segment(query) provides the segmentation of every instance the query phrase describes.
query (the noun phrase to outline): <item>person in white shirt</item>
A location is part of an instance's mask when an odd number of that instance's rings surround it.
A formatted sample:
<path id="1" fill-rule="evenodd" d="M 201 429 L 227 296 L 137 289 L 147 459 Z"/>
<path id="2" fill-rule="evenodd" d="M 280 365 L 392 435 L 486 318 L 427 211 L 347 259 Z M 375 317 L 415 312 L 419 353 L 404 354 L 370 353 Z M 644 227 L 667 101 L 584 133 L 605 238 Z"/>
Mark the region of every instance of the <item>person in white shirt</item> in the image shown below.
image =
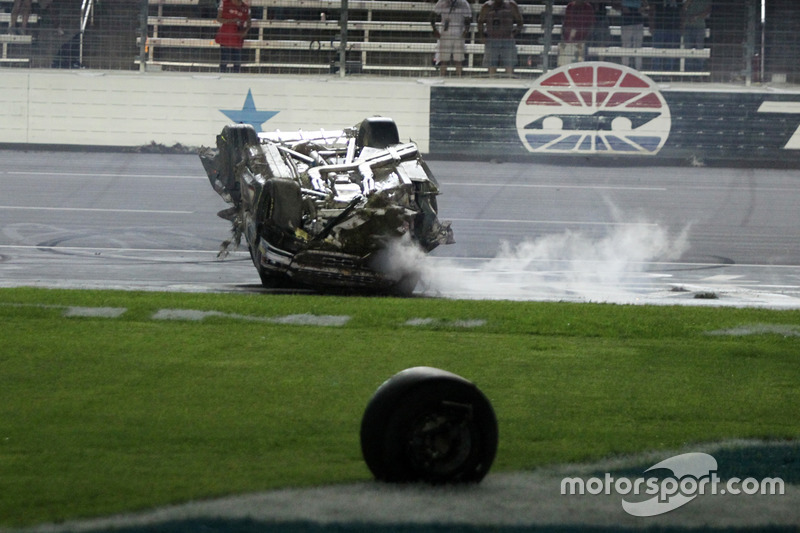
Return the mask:
<path id="1" fill-rule="evenodd" d="M 472 19 L 472 10 L 467 0 L 438 0 L 433 9 L 431 16 L 431 23 L 435 38 L 439 39 L 438 44 L 438 53 L 441 75 L 446 76 L 448 66 L 450 62 L 454 64 L 457 76 L 462 76 L 462 66 L 465 56 L 465 39 L 468 33 Z M 437 18 L 441 19 L 440 24 L 437 28 Z"/>

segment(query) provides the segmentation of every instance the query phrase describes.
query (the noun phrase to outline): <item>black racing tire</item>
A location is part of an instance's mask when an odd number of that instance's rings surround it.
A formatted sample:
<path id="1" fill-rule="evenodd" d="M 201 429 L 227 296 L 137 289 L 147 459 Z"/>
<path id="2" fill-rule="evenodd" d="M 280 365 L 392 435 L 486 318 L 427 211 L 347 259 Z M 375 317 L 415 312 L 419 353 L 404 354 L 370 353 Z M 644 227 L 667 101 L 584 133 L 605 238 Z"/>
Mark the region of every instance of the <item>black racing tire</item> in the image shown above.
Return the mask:
<path id="1" fill-rule="evenodd" d="M 361 147 L 365 146 L 382 149 L 400 143 L 398 128 L 396 124 L 391 118 L 385 117 L 371 117 L 364 120 L 359 124 L 356 139 L 356 144 Z"/>
<path id="2" fill-rule="evenodd" d="M 370 400 L 363 416 L 360 434 L 362 453 L 368 467 L 377 480 L 394 483 L 421 482 L 435 484 L 480 482 L 488 472 L 495 458 L 498 442 L 498 428 L 494 411 L 488 399 L 474 384 L 462 377 L 440 369 L 428 367 L 414 367 L 400 372 L 381 385 Z"/>

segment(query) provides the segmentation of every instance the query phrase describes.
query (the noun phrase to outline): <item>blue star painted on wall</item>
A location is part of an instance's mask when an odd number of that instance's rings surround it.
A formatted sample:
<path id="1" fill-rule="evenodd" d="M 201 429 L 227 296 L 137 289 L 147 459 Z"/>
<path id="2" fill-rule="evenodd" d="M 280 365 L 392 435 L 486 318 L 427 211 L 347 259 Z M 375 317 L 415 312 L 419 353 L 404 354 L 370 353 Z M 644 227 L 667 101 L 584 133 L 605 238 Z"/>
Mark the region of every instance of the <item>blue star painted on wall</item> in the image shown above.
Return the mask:
<path id="1" fill-rule="evenodd" d="M 250 124 L 255 128 L 256 132 L 261 132 L 261 125 L 276 115 L 279 111 L 258 111 L 255 105 L 251 90 L 249 89 L 243 106 L 241 110 L 219 110 L 231 120 L 236 123 Z"/>

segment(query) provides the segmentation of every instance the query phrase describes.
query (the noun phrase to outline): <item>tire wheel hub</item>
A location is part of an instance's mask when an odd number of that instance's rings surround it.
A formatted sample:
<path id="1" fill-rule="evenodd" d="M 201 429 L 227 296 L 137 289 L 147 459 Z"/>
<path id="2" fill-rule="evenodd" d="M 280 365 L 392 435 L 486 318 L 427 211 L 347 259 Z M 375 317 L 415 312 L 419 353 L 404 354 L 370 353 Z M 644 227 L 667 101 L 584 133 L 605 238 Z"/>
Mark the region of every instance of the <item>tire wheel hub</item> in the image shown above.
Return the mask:
<path id="1" fill-rule="evenodd" d="M 408 443 L 407 447 L 409 458 L 416 469 L 429 475 L 440 476 L 446 476 L 454 473 L 462 466 L 469 456 L 472 449 L 472 436 L 469 426 L 468 412 L 462 409 L 456 410 L 452 408 L 442 411 L 432 412 L 419 417 L 411 427 L 408 436 Z"/>

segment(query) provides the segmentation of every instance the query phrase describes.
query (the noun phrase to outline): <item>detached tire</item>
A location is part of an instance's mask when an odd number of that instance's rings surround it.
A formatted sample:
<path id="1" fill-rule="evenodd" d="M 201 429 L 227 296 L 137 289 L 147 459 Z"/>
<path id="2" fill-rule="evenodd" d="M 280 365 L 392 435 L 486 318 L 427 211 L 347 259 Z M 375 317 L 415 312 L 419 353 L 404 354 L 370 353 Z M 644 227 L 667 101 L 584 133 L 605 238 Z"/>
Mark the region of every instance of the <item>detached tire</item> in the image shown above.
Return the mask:
<path id="1" fill-rule="evenodd" d="M 488 399 L 473 383 L 453 373 L 430 367 L 414 367 L 398 373 L 380 386 L 368 404 L 362 420 L 360 436 L 363 458 L 376 479 L 387 482 L 466 483 L 479 483 L 488 472 L 496 454 L 498 439 L 498 429 L 494 411 Z"/>

